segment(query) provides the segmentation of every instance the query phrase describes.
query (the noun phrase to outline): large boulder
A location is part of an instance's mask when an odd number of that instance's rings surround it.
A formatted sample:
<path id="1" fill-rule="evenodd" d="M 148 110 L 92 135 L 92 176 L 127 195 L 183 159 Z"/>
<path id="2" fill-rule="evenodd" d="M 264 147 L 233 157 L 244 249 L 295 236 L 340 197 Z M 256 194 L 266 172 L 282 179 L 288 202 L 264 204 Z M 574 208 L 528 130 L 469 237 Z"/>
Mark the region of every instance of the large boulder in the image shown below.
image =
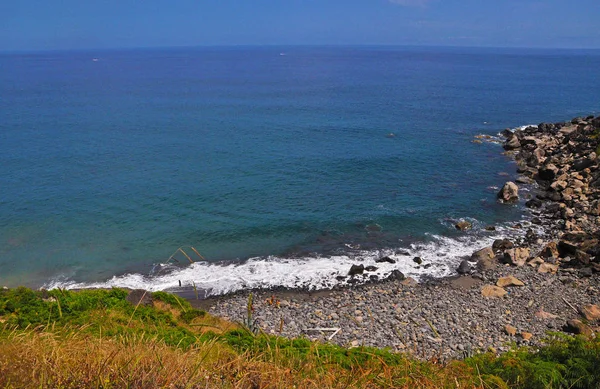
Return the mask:
<path id="1" fill-rule="evenodd" d="M 510 132 L 506 134 L 508 137 L 503 146 L 505 150 L 513 150 L 521 148 L 521 144 L 518 138 L 514 133 Z"/>
<path id="2" fill-rule="evenodd" d="M 492 246 L 492 250 L 495 252 L 503 252 L 509 249 L 515 248 L 514 247 L 514 243 L 509 240 L 505 239 L 498 239 L 493 242 Z"/>
<path id="3" fill-rule="evenodd" d="M 483 297 L 502 297 L 506 295 L 507 294 L 506 290 L 500 287 L 492 285 L 484 285 L 481 290 L 481 293 Z"/>
<path id="4" fill-rule="evenodd" d="M 554 165 L 552 164 L 548 164 L 538 170 L 538 177 L 542 180 L 549 181 L 553 181 L 556 177 L 558 173 L 559 169 Z"/>
<path id="5" fill-rule="evenodd" d="M 504 255 L 501 262 L 512 265 L 520 267 L 525 265 L 529 257 L 530 252 L 529 248 L 517 248 L 513 249 L 510 249 L 504 252 Z"/>
<path id="6" fill-rule="evenodd" d="M 518 192 L 518 186 L 513 182 L 508 182 L 507 181 L 499 192 L 497 196 L 499 199 L 505 202 L 514 202 L 518 200 L 519 199 Z"/>
<path id="7" fill-rule="evenodd" d="M 459 230 L 464 231 L 468 230 L 472 228 L 472 223 L 469 222 L 464 220 L 461 220 L 455 224 L 455 228 Z"/>

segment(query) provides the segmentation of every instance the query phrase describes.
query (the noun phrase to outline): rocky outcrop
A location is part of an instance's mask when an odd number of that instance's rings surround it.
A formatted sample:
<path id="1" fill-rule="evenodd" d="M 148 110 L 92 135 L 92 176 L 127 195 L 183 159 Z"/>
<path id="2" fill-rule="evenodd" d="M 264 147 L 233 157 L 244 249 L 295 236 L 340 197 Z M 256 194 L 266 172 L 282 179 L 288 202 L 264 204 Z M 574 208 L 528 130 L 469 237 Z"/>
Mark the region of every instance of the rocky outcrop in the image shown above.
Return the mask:
<path id="1" fill-rule="evenodd" d="M 600 162 L 597 153 L 600 149 L 600 117 L 589 116 L 562 123 L 544 123 L 511 132 L 502 132 L 505 137 L 504 148 L 512 151 L 522 178 L 519 182 L 534 179 L 538 185 L 538 189 L 526 203 L 534 217 L 544 220 L 548 231 L 547 236 L 553 239 L 538 253 L 534 266 L 541 260 L 545 262 L 539 267 L 539 272 L 554 272 L 555 267 L 588 269 L 583 273 L 600 272 Z M 507 182 L 497 196 L 503 201 L 514 201 L 518 190 Z M 522 258 L 517 253 L 503 250 L 503 262 L 521 266 Z"/>
<path id="2" fill-rule="evenodd" d="M 518 201 L 519 197 L 518 192 L 518 187 L 515 183 L 508 181 L 510 182 L 506 182 L 497 195 L 498 199 L 504 202 L 514 202 Z"/>

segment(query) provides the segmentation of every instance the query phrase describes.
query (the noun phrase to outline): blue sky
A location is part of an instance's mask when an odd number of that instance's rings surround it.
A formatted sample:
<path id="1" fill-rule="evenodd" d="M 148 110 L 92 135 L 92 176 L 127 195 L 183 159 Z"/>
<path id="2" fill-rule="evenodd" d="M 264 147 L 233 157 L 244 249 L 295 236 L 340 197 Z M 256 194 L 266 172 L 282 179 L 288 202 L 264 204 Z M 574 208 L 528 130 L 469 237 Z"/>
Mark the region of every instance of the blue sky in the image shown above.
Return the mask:
<path id="1" fill-rule="evenodd" d="M 600 0 L 312 0 L 95 0 L 0 0 L 0 51 L 106 48 L 220 45 L 358 44 L 521 47 L 600 48 Z"/>

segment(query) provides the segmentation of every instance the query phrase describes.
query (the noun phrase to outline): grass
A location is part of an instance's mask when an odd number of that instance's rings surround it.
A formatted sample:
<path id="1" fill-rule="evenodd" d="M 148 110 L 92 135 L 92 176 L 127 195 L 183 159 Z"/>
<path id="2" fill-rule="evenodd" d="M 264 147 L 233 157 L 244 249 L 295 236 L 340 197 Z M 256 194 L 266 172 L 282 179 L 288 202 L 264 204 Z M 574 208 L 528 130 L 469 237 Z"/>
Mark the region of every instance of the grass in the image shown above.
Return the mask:
<path id="1" fill-rule="evenodd" d="M 386 350 L 362 347 L 349 349 L 331 344 L 312 342 L 304 338 L 290 339 L 254 333 L 244 326 L 224 321 L 192 308 L 188 302 L 176 296 L 161 292 L 153 293 L 151 306 L 125 300 L 128 292 L 120 289 L 102 290 L 37 292 L 24 288 L 0 291 L 0 388 L 590 388 L 599 387 L 600 343 L 596 340 L 555 336 L 548 346 L 537 352 L 520 349 L 499 357 L 487 354 L 445 364 L 417 360 Z"/>

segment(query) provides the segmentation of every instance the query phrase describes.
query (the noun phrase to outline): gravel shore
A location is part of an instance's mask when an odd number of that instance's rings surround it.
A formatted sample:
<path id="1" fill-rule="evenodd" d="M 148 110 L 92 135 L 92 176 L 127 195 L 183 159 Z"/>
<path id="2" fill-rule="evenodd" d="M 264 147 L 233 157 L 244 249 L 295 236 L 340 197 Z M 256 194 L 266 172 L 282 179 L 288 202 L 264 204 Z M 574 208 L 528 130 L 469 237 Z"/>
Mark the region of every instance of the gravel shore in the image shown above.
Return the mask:
<path id="1" fill-rule="evenodd" d="M 353 286 L 338 290 L 313 292 L 295 291 L 276 292 L 266 291 L 244 292 L 201 300 L 190 299 L 192 303 L 221 318 L 247 323 L 249 294 L 253 295 L 251 323 L 264 332 L 289 337 L 305 336 L 315 340 L 328 341 L 347 346 L 376 346 L 409 353 L 421 358 L 436 357 L 442 359 L 465 356 L 478 351 L 506 351 L 513 344 L 539 345 L 553 331 L 589 334 L 597 333 L 600 316 L 600 254 L 599 250 L 600 200 L 600 172 L 596 152 L 599 151 L 600 119 L 591 116 L 564 123 L 542 124 L 515 132 L 506 131 L 504 147 L 516 158 L 520 178 L 516 182 L 536 189 L 526 205 L 532 209 L 533 223 L 544 226 L 545 232 L 540 235 L 532 231 L 520 242 L 501 241 L 464 259 L 458 271 L 462 276 L 419 283 L 396 273 L 392 279 L 372 284 Z M 507 183 L 498 195 L 500 201 L 511 203 L 519 200 L 522 195 L 515 183 Z"/>

